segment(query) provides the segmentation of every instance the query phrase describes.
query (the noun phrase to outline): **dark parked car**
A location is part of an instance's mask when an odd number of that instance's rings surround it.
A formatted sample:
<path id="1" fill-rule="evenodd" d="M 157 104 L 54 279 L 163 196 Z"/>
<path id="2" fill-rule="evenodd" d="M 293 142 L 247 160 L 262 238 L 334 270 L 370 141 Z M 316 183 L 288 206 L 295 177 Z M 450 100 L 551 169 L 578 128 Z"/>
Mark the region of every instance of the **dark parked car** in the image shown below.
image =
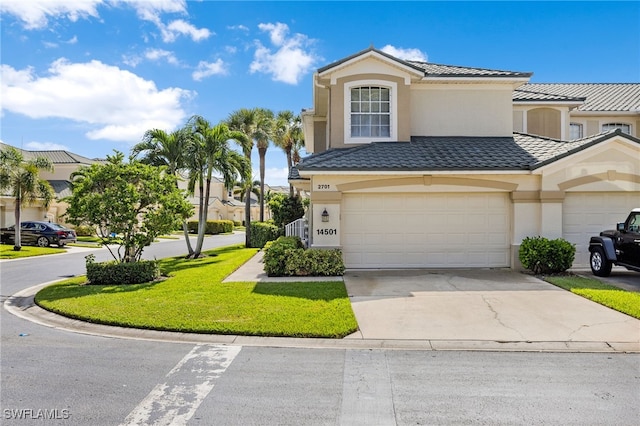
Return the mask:
<path id="1" fill-rule="evenodd" d="M 632 210 L 625 222 L 617 224 L 616 230 L 609 230 L 601 232 L 599 236 L 595 237 L 591 237 L 589 247 L 591 268 L 594 275 L 604 277 L 609 275 L 613 265 L 617 265 L 622 266 L 630 270 L 640 271 L 640 207 Z"/>
<path id="2" fill-rule="evenodd" d="M 21 223 L 21 243 L 25 245 L 36 245 L 42 247 L 47 247 L 54 244 L 61 247 L 68 243 L 76 243 L 76 235 L 75 231 L 58 224 L 41 221 L 26 221 Z M 15 225 L 0 230 L 0 238 L 3 244 L 14 244 L 15 234 Z"/>

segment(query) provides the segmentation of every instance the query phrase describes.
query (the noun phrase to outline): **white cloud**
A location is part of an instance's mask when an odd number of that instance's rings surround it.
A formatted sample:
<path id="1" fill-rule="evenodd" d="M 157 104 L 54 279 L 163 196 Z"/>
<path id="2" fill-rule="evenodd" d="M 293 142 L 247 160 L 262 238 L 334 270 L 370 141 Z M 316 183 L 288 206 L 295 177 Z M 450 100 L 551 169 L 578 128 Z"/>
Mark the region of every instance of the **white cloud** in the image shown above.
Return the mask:
<path id="1" fill-rule="evenodd" d="M 321 59 L 311 51 L 306 51 L 314 41 L 299 33 L 289 36 L 289 29 L 286 24 L 278 23 L 259 24 L 261 30 L 269 33 L 271 43 L 276 49 L 275 51 L 262 45 L 259 41 L 256 41 L 256 50 L 254 54 L 254 59 L 250 66 L 250 73 L 260 72 L 271 75 L 273 80 L 295 85 L 299 82 L 303 75 L 310 71 L 314 63 Z"/>
<path id="2" fill-rule="evenodd" d="M 398 48 L 391 45 L 386 45 L 380 50 L 388 54 L 398 58 L 402 60 L 411 60 L 415 61 L 428 62 L 428 56 L 424 53 L 418 49 L 414 48 Z"/>
<path id="3" fill-rule="evenodd" d="M 214 75 L 226 75 L 227 71 L 225 63 L 220 59 L 219 59 L 212 63 L 204 61 L 200 61 L 196 69 L 192 74 L 192 78 L 196 81 L 200 81 L 207 77 Z"/>
<path id="4" fill-rule="evenodd" d="M 199 29 L 183 20 L 176 20 L 165 26 L 160 24 L 159 27 L 162 33 L 163 42 L 169 43 L 175 41 L 179 35 L 184 35 L 189 36 L 192 40 L 197 42 L 206 39 L 213 34 L 206 28 Z"/>
<path id="5" fill-rule="evenodd" d="M 63 145 L 55 143 L 49 142 L 39 142 L 33 141 L 25 144 L 23 148 L 27 150 L 38 151 L 63 150 L 69 151 L 69 148 Z"/>
<path id="6" fill-rule="evenodd" d="M 90 17 L 98 17 L 97 6 L 103 3 L 103 0 L 2 0 L 0 3 L 0 11 L 14 16 L 22 21 L 26 29 L 38 29 L 47 27 L 49 18 L 56 18 L 63 17 L 68 19 L 73 22 Z"/>
<path id="7" fill-rule="evenodd" d="M 161 49 L 147 49 L 144 54 L 145 58 L 151 61 L 166 60 L 167 63 L 174 65 L 179 65 L 179 61 L 173 52 Z"/>
<path id="8" fill-rule="evenodd" d="M 271 186 L 288 186 L 288 170 L 287 166 L 282 168 L 267 168 L 265 171 L 265 183 Z M 259 170 L 255 169 L 257 170 L 253 170 L 253 175 L 257 181 L 259 178 Z"/>
<path id="9" fill-rule="evenodd" d="M 204 40 L 213 34 L 206 28 L 199 29 L 182 19 L 175 20 L 166 25 L 162 22 L 161 15 L 171 13 L 187 15 L 187 7 L 186 0 L 1 0 L 0 5 L 0 11 L 14 16 L 22 21 L 25 29 L 41 29 L 47 27 L 50 19 L 68 19 L 73 22 L 91 17 L 96 18 L 100 17 L 98 10 L 99 6 L 128 6 L 134 9 L 139 19 L 153 23 L 160 29 L 164 42 L 173 42 L 179 35 L 185 35 L 196 41 Z"/>
<path id="10" fill-rule="evenodd" d="M 168 88 L 160 91 L 153 81 L 146 80 L 128 71 L 96 61 L 84 63 L 71 63 L 64 59 L 60 59 L 52 63 L 47 76 L 37 76 L 32 68 L 17 70 L 7 65 L 0 65 L 2 109 L 27 116 L 33 119 L 52 118 L 62 118 L 85 124 L 92 129 L 85 135 L 91 139 L 106 139 L 115 141 L 138 142 L 146 130 L 154 127 L 171 130 L 182 124 L 186 116 L 181 104 L 181 100 L 191 98 L 195 93 L 179 88 Z"/>

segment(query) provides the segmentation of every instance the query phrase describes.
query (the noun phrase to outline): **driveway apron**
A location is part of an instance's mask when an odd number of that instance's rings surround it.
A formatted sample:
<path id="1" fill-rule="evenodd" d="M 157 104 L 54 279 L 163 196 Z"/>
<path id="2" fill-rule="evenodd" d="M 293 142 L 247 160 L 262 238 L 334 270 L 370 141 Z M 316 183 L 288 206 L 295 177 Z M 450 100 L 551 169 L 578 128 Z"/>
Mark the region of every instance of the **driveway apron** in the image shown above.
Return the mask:
<path id="1" fill-rule="evenodd" d="M 602 306 L 531 276 L 509 270 L 471 269 L 461 270 L 349 270 L 343 277 L 360 330 L 347 338 L 372 339 L 463 340 L 488 340 L 502 342 L 555 342 L 617 342 L 640 343 L 640 320 Z"/>

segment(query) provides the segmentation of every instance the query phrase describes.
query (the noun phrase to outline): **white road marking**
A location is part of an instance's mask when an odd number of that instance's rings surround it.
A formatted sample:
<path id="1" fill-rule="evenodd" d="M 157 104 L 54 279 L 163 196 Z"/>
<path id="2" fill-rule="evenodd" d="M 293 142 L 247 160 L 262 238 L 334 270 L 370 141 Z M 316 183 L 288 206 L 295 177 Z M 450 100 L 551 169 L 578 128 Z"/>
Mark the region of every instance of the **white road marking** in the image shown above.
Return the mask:
<path id="1" fill-rule="evenodd" d="M 241 350 L 241 346 L 197 345 L 167 374 L 165 383 L 158 384 L 147 396 L 125 419 L 121 425 L 186 425 L 188 421 L 194 414 L 201 403 L 214 387 L 215 382 L 225 371 Z"/>
<path id="2" fill-rule="evenodd" d="M 348 425 L 396 425 L 395 413 L 390 375 L 386 357 L 383 351 L 346 350 L 345 355 L 342 404 L 339 424 Z"/>

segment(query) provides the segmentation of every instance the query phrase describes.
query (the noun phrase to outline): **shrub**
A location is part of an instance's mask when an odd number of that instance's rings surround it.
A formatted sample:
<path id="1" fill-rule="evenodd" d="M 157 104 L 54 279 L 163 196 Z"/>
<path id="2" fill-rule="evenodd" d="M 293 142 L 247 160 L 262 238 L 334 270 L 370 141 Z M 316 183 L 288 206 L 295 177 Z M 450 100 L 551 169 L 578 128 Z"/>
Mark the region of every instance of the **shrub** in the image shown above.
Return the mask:
<path id="1" fill-rule="evenodd" d="M 341 251 L 337 249 L 332 250 L 316 249 L 303 249 L 301 241 L 298 237 L 280 237 L 276 241 L 270 242 L 265 245 L 264 268 L 268 276 L 334 276 L 343 275 L 345 268 Z"/>
<path id="2" fill-rule="evenodd" d="M 82 225 L 83 226 L 76 226 L 73 228 L 75 231 L 77 236 L 96 236 L 96 229 L 90 226 L 86 226 Z"/>
<path id="3" fill-rule="evenodd" d="M 283 234 L 280 229 L 275 225 L 271 223 L 263 222 L 252 222 L 250 225 L 250 239 L 249 243 L 251 248 L 263 248 L 267 242 L 275 240 Z"/>
<path id="4" fill-rule="evenodd" d="M 342 258 L 342 254 L 340 250 L 336 249 L 329 250 L 328 249 L 298 249 L 286 251 L 285 270 L 285 275 L 292 276 L 338 276 L 344 274 L 345 268 Z"/>
<path id="5" fill-rule="evenodd" d="M 86 257 L 86 261 L 87 277 L 90 284 L 95 285 L 105 285 L 134 284 L 150 282 L 160 278 L 160 273 L 158 261 L 142 260 L 134 262 L 123 263 L 114 261 L 97 263 L 94 262 L 94 257 L 90 255 Z"/>
<path id="6" fill-rule="evenodd" d="M 303 217 L 305 212 L 301 199 L 297 196 L 290 197 L 285 194 L 276 194 L 269 200 L 268 205 L 272 213 L 274 223 L 279 227 L 283 229 L 285 225 Z"/>
<path id="7" fill-rule="evenodd" d="M 214 220 L 210 221 L 207 221 L 205 227 L 205 234 L 209 235 L 214 234 L 228 233 L 233 232 L 234 222 L 230 220 Z M 198 233 L 198 221 L 188 221 L 187 225 L 190 233 Z"/>
<path id="8" fill-rule="evenodd" d="M 562 238 L 551 240 L 539 236 L 537 237 L 528 237 L 523 240 L 520 246 L 519 253 L 519 258 L 524 268 L 530 270 L 536 274 L 544 274 L 564 272 L 571 267 L 575 257 L 575 246 Z"/>
<path id="9" fill-rule="evenodd" d="M 243 226 L 243 221 L 233 221 L 234 227 L 238 227 Z"/>
<path id="10" fill-rule="evenodd" d="M 264 248 L 265 252 L 263 260 L 264 264 L 264 269 L 268 276 L 285 276 L 286 261 L 287 257 L 292 253 L 286 253 L 297 249 L 302 248 L 302 243 L 298 237 L 288 237 L 282 236 L 276 239 L 278 240 L 268 242 Z"/>

